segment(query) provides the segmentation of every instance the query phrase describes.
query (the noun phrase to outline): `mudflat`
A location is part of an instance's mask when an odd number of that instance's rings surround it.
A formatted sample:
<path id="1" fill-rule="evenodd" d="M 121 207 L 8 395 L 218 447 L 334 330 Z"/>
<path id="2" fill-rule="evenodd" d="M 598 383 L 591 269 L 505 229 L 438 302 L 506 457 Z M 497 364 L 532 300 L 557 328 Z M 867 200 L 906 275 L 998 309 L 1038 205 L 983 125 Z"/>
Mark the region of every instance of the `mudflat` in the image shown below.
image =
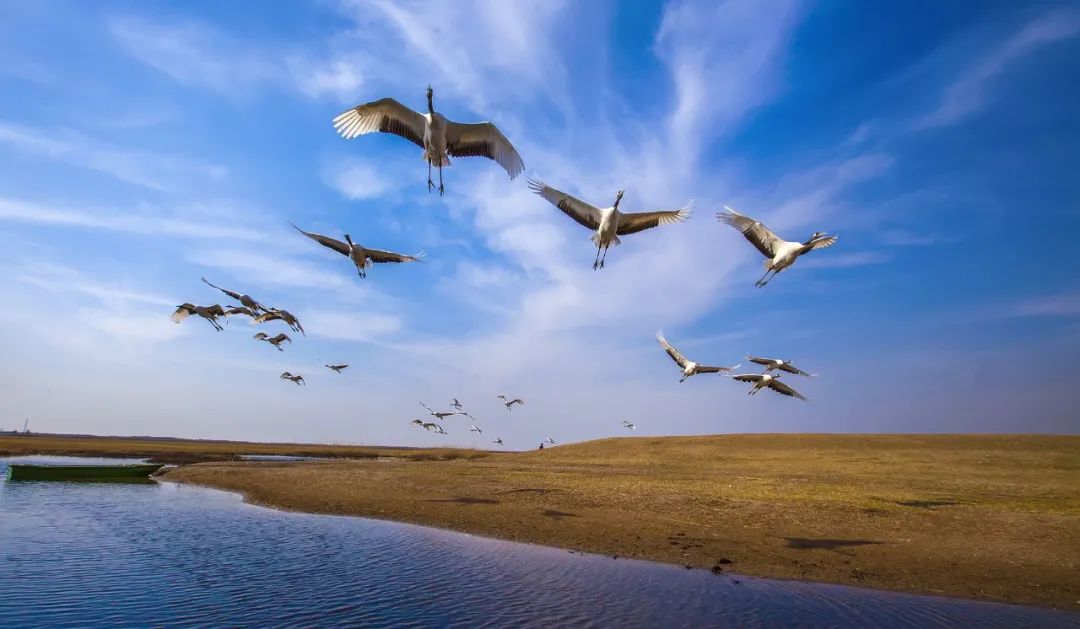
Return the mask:
<path id="1" fill-rule="evenodd" d="M 1080 437 L 948 435 L 727 435 L 723 436 L 617 438 L 519 453 L 466 452 L 468 457 L 434 461 L 435 453 L 404 449 L 409 458 L 289 462 L 218 462 L 189 465 L 167 472 L 165 479 L 240 492 L 253 502 L 291 510 L 372 517 L 418 523 L 494 537 L 751 575 L 809 580 L 933 594 L 1080 609 Z"/>
<path id="2" fill-rule="evenodd" d="M 440 460 L 488 456 L 490 452 L 457 448 L 430 448 L 247 442 L 141 437 L 112 437 L 81 435 L 28 434 L 10 434 L 0 434 L 0 456 L 17 456 L 37 454 L 94 457 L 128 457 L 145 458 L 153 462 L 176 464 L 224 460 L 237 460 L 243 455 L 272 455 L 364 459 L 390 457 L 414 460 Z"/>

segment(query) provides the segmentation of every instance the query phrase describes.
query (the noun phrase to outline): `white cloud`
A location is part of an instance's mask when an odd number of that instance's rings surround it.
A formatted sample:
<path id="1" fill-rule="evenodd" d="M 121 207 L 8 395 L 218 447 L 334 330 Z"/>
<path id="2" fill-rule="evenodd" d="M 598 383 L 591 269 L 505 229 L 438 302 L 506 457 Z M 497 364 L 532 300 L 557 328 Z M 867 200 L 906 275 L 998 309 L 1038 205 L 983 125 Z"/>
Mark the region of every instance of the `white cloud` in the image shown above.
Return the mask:
<path id="1" fill-rule="evenodd" d="M 981 108 L 988 97 L 986 93 L 988 84 L 1006 69 L 1012 63 L 1053 43 L 1069 39 L 1080 34 L 1080 13 L 1072 8 L 1063 8 L 1049 11 L 1030 21 L 1010 38 L 995 48 L 992 52 L 964 71 L 959 78 L 945 89 L 937 108 L 914 121 L 914 128 L 925 129 L 953 124 Z"/>
<path id="2" fill-rule="evenodd" d="M 156 345 L 184 335 L 185 331 L 169 321 L 169 315 L 178 302 L 149 290 L 130 287 L 133 281 L 125 279 L 105 281 L 73 268 L 39 260 L 5 270 L 20 284 L 49 292 L 47 299 L 35 298 L 32 303 L 46 303 L 47 307 L 28 307 L 22 298 L 13 298 L 10 292 L 4 298 L 15 303 L 8 315 L 15 329 L 38 330 L 51 344 L 66 351 L 92 352 L 121 352 L 131 355 L 144 355 Z"/>
<path id="3" fill-rule="evenodd" d="M 109 284 L 92 280 L 74 269 L 41 261 L 37 261 L 32 264 L 25 264 L 8 271 L 18 281 L 54 292 L 82 294 L 93 297 L 104 303 L 131 302 L 160 306 L 175 306 L 176 300 L 154 293 L 128 289 L 118 284 Z"/>
<path id="4" fill-rule="evenodd" d="M 1071 317 L 1080 316 L 1080 291 L 1065 291 L 1024 300 L 1016 303 L 1007 309 L 1007 312 L 1013 316 L 1024 317 Z"/>
<path id="5" fill-rule="evenodd" d="M 951 244 L 957 242 L 959 238 L 933 233 L 923 234 L 904 229 L 891 229 L 881 233 L 881 239 L 884 244 L 892 246 L 907 246 L 911 247 L 940 245 L 945 244 Z"/>
<path id="6" fill-rule="evenodd" d="M 880 252 L 858 252 L 852 253 L 830 252 L 818 252 L 804 259 L 800 259 L 799 266 L 804 269 L 815 268 L 841 268 L 856 267 L 884 263 L 892 260 L 890 255 Z"/>
<path id="7" fill-rule="evenodd" d="M 328 97 L 338 101 L 350 101 L 363 84 L 363 74 L 357 64 L 346 58 L 328 53 L 324 56 L 298 51 L 301 46 L 250 44 L 228 33 L 196 21 L 187 21 L 165 24 L 138 17 L 125 17 L 112 21 L 111 33 L 122 48 L 130 55 L 184 85 L 207 88 L 232 98 L 246 98 L 259 89 L 273 87 L 295 91 L 312 98 Z"/>
<path id="8" fill-rule="evenodd" d="M 566 109 L 565 91 L 566 71 L 560 59 L 556 22 L 568 4 L 563 0 L 525 0 L 514 2 L 495 0 L 466 0 L 454 3 L 431 3 L 414 0 L 402 2 L 345 0 L 341 7 L 354 21 L 357 33 L 346 44 L 369 59 L 383 84 L 412 85 L 419 101 L 422 96 L 421 85 L 428 81 L 449 99 L 466 101 L 474 111 L 486 112 L 504 102 L 523 102 L 530 98 L 543 97 Z M 394 62 L 386 64 L 386 50 L 400 50 L 404 53 Z"/>
<path id="9" fill-rule="evenodd" d="M 348 158 L 341 160 L 337 160 L 323 169 L 322 178 L 325 183 L 346 198 L 352 200 L 364 200 L 382 197 L 395 188 L 394 182 L 401 179 L 386 177 L 386 167 L 378 167 L 371 163 L 357 158 Z"/>
<path id="10" fill-rule="evenodd" d="M 797 1 L 756 2 L 752 0 L 680 0 L 666 5 L 655 45 L 656 52 L 669 66 L 675 86 L 676 104 L 668 122 L 671 141 L 667 159 L 677 158 L 694 163 L 703 145 L 712 139 L 729 133 L 753 110 L 770 101 L 781 89 L 781 70 L 787 44 L 799 14 Z"/>
<path id="11" fill-rule="evenodd" d="M 181 157 L 115 145 L 71 131 L 49 132 L 12 125 L 0 122 L 0 142 L 21 152 L 64 162 L 75 166 L 109 174 L 122 181 L 157 190 L 177 189 L 194 181 L 212 181 L 222 179 L 228 171 L 221 166 Z"/>
<path id="12" fill-rule="evenodd" d="M 338 101 L 349 101 L 356 98 L 363 84 L 363 77 L 358 66 L 343 59 L 333 59 L 328 62 L 304 57 L 292 57 L 287 62 L 298 90 L 311 98 L 318 98 L 328 95 Z"/>
<path id="13" fill-rule="evenodd" d="M 476 288 L 496 288 L 508 286 L 521 277 L 507 268 L 488 263 L 483 265 L 469 261 L 463 261 L 458 264 L 454 283 Z"/>
<path id="14" fill-rule="evenodd" d="M 188 262 L 209 268 L 224 270 L 241 281 L 261 286 L 297 287 L 340 291 L 354 288 L 361 290 L 340 271 L 331 267 L 313 264 L 297 258 L 286 256 L 277 250 L 271 251 L 233 248 L 191 250 L 186 256 Z M 342 258 L 341 270 L 345 268 L 346 259 Z"/>
<path id="15" fill-rule="evenodd" d="M 188 219 L 192 211 L 171 211 L 167 213 L 148 209 L 123 212 L 101 208 L 59 208 L 0 197 L 0 221 L 99 229 L 137 234 L 174 236 L 193 239 L 223 239 L 260 240 L 266 238 L 264 233 L 237 224 Z"/>
<path id="16" fill-rule="evenodd" d="M 343 311 L 312 310 L 305 312 L 303 323 L 311 336 L 338 340 L 364 342 L 377 340 L 402 329 L 401 319 L 395 315 L 361 312 Z"/>

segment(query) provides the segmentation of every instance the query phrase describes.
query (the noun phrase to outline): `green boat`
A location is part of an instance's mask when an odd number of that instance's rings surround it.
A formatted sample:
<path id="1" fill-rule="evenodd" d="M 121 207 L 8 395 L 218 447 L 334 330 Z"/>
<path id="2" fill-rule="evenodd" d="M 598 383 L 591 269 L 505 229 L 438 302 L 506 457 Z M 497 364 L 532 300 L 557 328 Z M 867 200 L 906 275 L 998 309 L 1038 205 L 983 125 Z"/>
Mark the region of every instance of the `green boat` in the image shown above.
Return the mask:
<path id="1" fill-rule="evenodd" d="M 113 465 L 88 465 L 82 466 L 10 464 L 8 478 L 12 481 L 70 481 L 93 482 L 131 482 L 148 481 L 150 475 L 164 466 L 160 464 Z"/>

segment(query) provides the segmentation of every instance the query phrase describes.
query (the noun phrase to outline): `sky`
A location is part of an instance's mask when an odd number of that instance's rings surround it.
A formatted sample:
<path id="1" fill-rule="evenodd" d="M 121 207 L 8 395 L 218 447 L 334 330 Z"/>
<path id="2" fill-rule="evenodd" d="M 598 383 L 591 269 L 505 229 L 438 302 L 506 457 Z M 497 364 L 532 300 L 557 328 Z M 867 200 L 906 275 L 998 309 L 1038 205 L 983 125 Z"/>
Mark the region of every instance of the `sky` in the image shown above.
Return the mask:
<path id="1" fill-rule="evenodd" d="M 33 431 L 364 444 L 487 446 L 498 436 L 510 450 L 629 434 L 619 423 L 629 419 L 642 435 L 784 432 L 1080 433 L 1080 247 L 1068 244 L 1080 227 L 1080 11 L 1074 3 L 929 1 L 898 3 L 769 1 L 598 2 L 467 0 L 441 3 L 341 0 L 265 4 L 250 2 L 68 2 L 0 3 L 0 429 L 30 424 Z M 603 207 L 625 188 L 622 211 L 670 209 L 695 200 L 692 220 L 625 237 L 595 272 L 590 234 L 489 160 L 459 159 L 445 171 L 446 195 L 429 194 L 419 149 L 397 137 L 377 134 L 343 141 L 330 121 L 347 108 L 389 95 L 420 111 L 430 83 L 438 112 L 458 121 L 493 120 L 519 149 L 528 175 Z M 199 277 L 294 312 L 307 330 L 282 352 L 254 340 L 256 326 L 234 317 L 220 334 L 199 318 L 170 322 L 178 303 L 230 303 Z M 786 358 L 818 378 L 786 377 L 809 403 L 765 392 L 749 398 L 745 384 L 706 374 L 685 381 L 654 339 L 657 329 L 694 361 L 747 367 L 746 353 Z M 822 230 L 840 235 L 837 246 L 810 254 L 761 290 L 762 258 L 737 232 L 714 219 L 724 203 L 760 220 L 791 241 Z M 428 253 L 424 264 L 380 265 L 361 280 L 348 260 L 295 233 L 288 224 L 394 251 Z M 485 432 L 476 436 L 464 418 L 447 418 L 445 437 L 409 425 L 428 405 L 445 408 L 459 397 Z M 495 397 L 500 392 L 527 402 L 508 413 Z M 306 388 L 277 379 L 284 370 L 304 375 Z M 339 376 L 321 362 L 351 363 Z"/>

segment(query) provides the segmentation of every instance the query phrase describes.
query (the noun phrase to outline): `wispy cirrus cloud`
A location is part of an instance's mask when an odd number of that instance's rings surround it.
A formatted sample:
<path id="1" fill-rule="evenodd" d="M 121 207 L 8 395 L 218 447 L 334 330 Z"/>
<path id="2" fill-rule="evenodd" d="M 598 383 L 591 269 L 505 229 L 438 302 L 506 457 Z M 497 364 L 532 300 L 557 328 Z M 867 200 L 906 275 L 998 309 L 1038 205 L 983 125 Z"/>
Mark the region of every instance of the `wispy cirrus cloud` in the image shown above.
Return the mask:
<path id="1" fill-rule="evenodd" d="M 339 311 L 315 309 L 305 312 L 304 325 L 312 336 L 336 340 L 363 342 L 374 341 L 401 330 L 403 326 L 401 318 L 395 315 L 352 311 Z"/>
<path id="2" fill-rule="evenodd" d="M 46 131 L 0 122 L 0 143 L 24 154 L 60 161 L 75 166 L 109 174 L 119 180 L 160 191 L 176 189 L 196 181 L 214 181 L 226 177 L 227 169 L 222 166 L 188 158 L 135 148 L 118 146 L 71 130 Z"/>
<path id="3" fill-rule="evenodd" d="M 808 256 L 806 260 L 800 259 L 799 266 L 805 269 L 810 268 L 847 268 L 878 264 L 882 264 L 891 261 L 891 256 L 883 252 L 868 251 L 851 253 L 833 252 L 826 254 Z"/>
<path id="4" fill-rule="evenodd" d="M 242 224 L 211 220 L 193 220 L 191 210 L 162 211 L 146 208 L 138 208 L 122 211 L 97 207 L 68 207 L 40 204 L 0 197 L 0 221 L 104 230 L 149 235 L 163 235 L 194 239 L 235 239 L 249 241 L 266 239 L 265 233 Z"/>
<path id="5" fill-rule="evenodd" d="M 36 261 L 31 264 L 24 264 L 8 271 L 18 281 L 56 293 L 75 294 L 93 297 L 103 303 L 131 302 L 159 306 L 169 306 L 178 303 L 175 298 L 170 298 L 153 292 L 133 290 L 118 283 L 108 283 L 92 279 L 72 268 L 43 261 Z"/>
<path id="6" fill-rule="evenodd" d="M 917 118 L 911 125 L 916 129 L 927 129 L 954 124 L 981 108 L 990 96 L 988 92 L 990 83 L 1013 63 L 1051 44 L 1073 38 L 1080 34 L 1080 12 L 1071 7 L 1048 10 L 1025 24 L 1011 37 L 962 72 L 960 77 L 946 87 L 937 106 L 932 110 Z"/>
<path id="7" fill-rule="evenodd" d="M 18 284 L 46 292 L 48 307 L 26 311 L 16 305 L 8 315 L 19 322 L 31 317 L 38 319 L 37 329 L 53 344 L 59 347 L 84 351 L 115 350 L 117 346 L 125 352 L 144 353 L 157 344 L 182 336 L 186 331 L 168 321 L 168 315 L 178 302 L 153 290 L 142 288 L 123 278 L 111 281 L 98 278 L 71 267 L 40 260 L 24 263 L 6 270 Z"/>
<path id="8" fill-rule="evenodd" d="M 782 88 L 780 72 L 788 41 L 799 19 L 800 3 L 793 0 L 771 2 L 767 5 L 741 0 L 714 2 L 703 0 L 682 0 L 666 5 L 654 46 L 658 55 L 669 66 L 675 90 L 675 106 L 668 120 L 671 156 L 683 155 L 694 160 L 703 143 L 730 132 L 751 112 L 774 98 Z"/>
<path id="9" fill-rule="evenodd" d="M 474 111 L 486 111 L 490 108 L 541 97 L 566 110 L 568 103 L 565 96 L 566 70 L 561 61 L 560 45 L 557 39 L 557 21 L 570 4 L 562 0 L 528 0 L 508 3 L 497 0 L 468 0 L 451 4 L 416 1 L 392 2 L 385 0 L 344 0 L 339 6 L 354 22 L 355 34 L 340 43 L 372 60 L 372 71 L 383 85 L 399 83 L 406 76 L 412 83 L 419 102 L 423 83 L 430 82 L 449 98 L 466 101 Z M 384 51 L 404 49 L 399 60 L 390 61 Z M 512 90 L 492 89 L 498 85 L 514 85 Z M 418 75 L 425 78 L 419 81 L 413 78 Z"/>
<path id="10" fill-rule="evenodd" d="M 110 32 L 123 50 L 133 57 L 165 74 L 183 85 L 207 88 L 232 98 L 250 97 L 260 89 L 271 87 L 295 91 L 312 98 L 330 98 L 341 101 L 352 98 L 364 82 L 364 76 L 359 66 L 348 59 L 328 53 L 323 57 L 298 46 L 264 45 L 253 44 L 207 24 L 195 20 L 167 23 L 153 21 L 143 17 L 127 16 L 114 19 L 110 25 Z"/>
<path id="11" fill-rule="evenodd" d="M 283 254 L 280 250 L 247 249 L 234 247 L 194 249 L 186 255 L 188 262 L 205 267 L 225 271 L 237 279 L 260 286 L 271 286 L 305 288 L 339 291 L 350 289 L 360 290 L 356 283 L 347 279 L 343 272 Z M 342 257 L 342 270 L 347 261 Z"/>
<path id="12" fill-rule="evenodd" d="M 1050 294 L 1039 297 L 1028 298 L 1014 303 L 1005 309 L 1005 313 L 1016 317 L 1073 317 L 1080 316 L 1080 291 L 1072 290 L 1068 290 Z"/>

